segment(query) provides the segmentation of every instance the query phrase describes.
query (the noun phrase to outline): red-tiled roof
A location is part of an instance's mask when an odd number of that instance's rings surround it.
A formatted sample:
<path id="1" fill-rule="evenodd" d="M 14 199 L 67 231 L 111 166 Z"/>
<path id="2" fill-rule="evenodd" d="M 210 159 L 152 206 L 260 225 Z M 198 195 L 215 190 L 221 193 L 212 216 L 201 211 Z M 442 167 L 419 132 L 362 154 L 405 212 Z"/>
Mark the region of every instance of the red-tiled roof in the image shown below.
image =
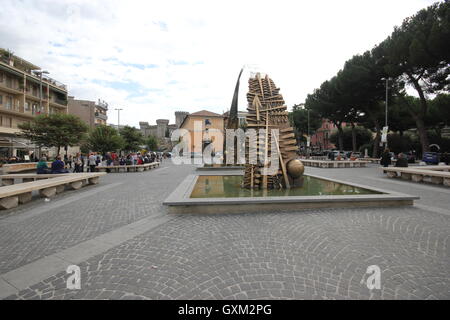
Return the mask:
<path id="1" fill-rule="evenodd" d="M 206 110 L 202 110 L 194 113 L 189 114 L 193 116 L 197 116 L 214 117 L 222 117 L 222 115 L 212 112 Z"/>

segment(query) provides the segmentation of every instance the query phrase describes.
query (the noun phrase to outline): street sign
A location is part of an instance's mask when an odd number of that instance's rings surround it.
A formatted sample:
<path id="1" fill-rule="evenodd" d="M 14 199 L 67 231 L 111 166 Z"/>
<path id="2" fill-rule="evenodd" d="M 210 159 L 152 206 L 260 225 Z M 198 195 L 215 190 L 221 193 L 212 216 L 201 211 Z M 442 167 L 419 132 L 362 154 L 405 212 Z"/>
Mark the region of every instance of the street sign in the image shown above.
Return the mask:
<path id="1" fill-rule="evenodd" d="M 381 141 L 381 142 L 385 143 L 387 142 L 388 126 L 384 126 L 382 130 Z"/>

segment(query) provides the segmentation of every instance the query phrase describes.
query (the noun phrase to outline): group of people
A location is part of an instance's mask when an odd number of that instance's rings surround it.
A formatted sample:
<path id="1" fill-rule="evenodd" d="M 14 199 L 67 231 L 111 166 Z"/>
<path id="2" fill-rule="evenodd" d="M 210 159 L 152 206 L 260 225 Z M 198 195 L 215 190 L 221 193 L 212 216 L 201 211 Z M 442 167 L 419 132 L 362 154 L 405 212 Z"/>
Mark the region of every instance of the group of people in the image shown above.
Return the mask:
<path id="1" fill-rule="evenodd" d="M 42 156 L 37 164 L 37 174 L 57 174 L 66 173 L 70 172 L 66 169 L 66 167 L 65 163 L 61 160 L 61 156 L 57 156 L 53 162 L 52 161 L 51 166 L 49 169 L 47 159 L 44 155 L 43 158 Z"/>
<path id="2" fill-rule="evenodd" d="M 56 158 L 51 164 L 50 169 L 48 166 L 47 157 L 43 156 L 37 164 L 37 174 L 53 174 L 75 172 L 73 173 L 90 172 L 95 172 L 98 166 L 138 165 L 155 162 L 162 162 L 164 156 L 160 153 L 150 152 L 145 154 L 137 153 L 131 153 L 125 156 L 120 156 L 114 152 L 108 152 L 102 155 L 96 152 L 92 152 L 87 155 L 78 152 L 75 156 L 69 155 L 70 156 L 64 155 L 64 157 L 58 156 Z"/>
<path id="3" fill-rule="evenodd" d="M 392 162 L 392 154 L 388 148 L 386 148 L 381 155 L 380 164 L 384 167 L 388 167 Z M 395 167 L 408 167 L 408 161 L 407 156 L 403 153 L 399 153 L 396 160 L 395 165 Z"/>

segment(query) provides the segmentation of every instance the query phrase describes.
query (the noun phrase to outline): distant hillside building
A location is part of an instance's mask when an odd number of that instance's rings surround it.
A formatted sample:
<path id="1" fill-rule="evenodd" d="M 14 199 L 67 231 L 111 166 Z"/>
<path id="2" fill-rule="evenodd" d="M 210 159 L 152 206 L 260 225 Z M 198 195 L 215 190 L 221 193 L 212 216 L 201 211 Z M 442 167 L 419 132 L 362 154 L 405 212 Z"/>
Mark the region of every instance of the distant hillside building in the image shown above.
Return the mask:
<path id="1" fill-rule="evenodd" d="M 140 129 L 142 133 L 145 137 L 153 136 L 159 139 L 170 138 L 173 131 L 179 128 L 181 124 L 189 113 L 184 111 L 176 111 L 175 114 L 175 124 L 169 124 L 169 119 L 160 119 L 156 120 L 156 125 L 151 125 L 147 122 L 139 122 Z"/>

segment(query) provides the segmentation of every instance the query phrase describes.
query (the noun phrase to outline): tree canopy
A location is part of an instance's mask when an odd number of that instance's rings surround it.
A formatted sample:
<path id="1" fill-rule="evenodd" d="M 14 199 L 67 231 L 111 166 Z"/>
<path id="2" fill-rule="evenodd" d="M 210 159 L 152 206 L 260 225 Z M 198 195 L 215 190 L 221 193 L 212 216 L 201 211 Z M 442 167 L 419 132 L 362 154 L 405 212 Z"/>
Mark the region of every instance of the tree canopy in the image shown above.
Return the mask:
<path id="1" fill-rule="evenodd" d="M 443 106 L 448 105 L 445 95 L 450 89 L 450 13 L 450 1 L 445 1 L 432 5 L 405 19 L 401 25 L 395 28 L 391 35 L 372 49 L 360 55 L 355 55 L 345 63 L 342 69 L 332 78 L 323 82 L 320 87 L 306 97 L 305 107 L 317 113 L 320 117 L 330 119 L 338 128 L 338 135 L 342 136 L 343 131 L 341 127 L 342 122 L 363 125 L 376 133 L 373 153 L 377 155 L 381 128 L 384 124 L 386 92 L 386 78 L 388 90 L 388 124 L 391 131 L 402 132 L 413 127 L 417 128 L 423 150 L 427 152 L 429 145 L 427 129 L 436 127 L 436 122 L 449 123 L 449 114 Z M 417 92 L 418 98 L 411 97 L 406 92 L 411 89 Z M 431 103 L 433 94 L 439 96 L 435 103 Z M 340 149 L 342 144 L 338 138 Z"/>
<path id="2" fill-rule="evenodd" d="M 145 139 L 145 144 L 148 150 L 151 151 L 156 151 L 158 148 L 158 142 L 156 138 L 152 134 Z"/>
<path id="3" fill-rule="evenodd" d="M 20 136 L 30 140 L 37 145 L 41 147 L 56 147 L 59 155 L 61 147 L 77 145 L 85 138 L 89 127 L 77 116 L 69 114 L 55 113 L 56 114 L 44 115 L 38 115 L 29 122 L 22 123 L 18 126 L 22 131 Z"/>
<path id="4" fill-rule="evenodd" d="M 91 131 L 87 140 L 87 146 L 89 150 L 99 152 L 103 153 L 115 151 L 122 149 L 124 145 L 124 141 L 122 137 L 118 133 L 116 129 L 110 126 L 100 125 Z"/>
<path id="5" fill-rule="evenodd" d="M 139 150 L 144 142 L 144 138 L 141 132 L 137 129 L 133 127 L 127 126 L 124 127 L 120 129 L 120 134 L 123 139 L 124 142 L 123 149 L 128 152 L 133 152 Z"/>

